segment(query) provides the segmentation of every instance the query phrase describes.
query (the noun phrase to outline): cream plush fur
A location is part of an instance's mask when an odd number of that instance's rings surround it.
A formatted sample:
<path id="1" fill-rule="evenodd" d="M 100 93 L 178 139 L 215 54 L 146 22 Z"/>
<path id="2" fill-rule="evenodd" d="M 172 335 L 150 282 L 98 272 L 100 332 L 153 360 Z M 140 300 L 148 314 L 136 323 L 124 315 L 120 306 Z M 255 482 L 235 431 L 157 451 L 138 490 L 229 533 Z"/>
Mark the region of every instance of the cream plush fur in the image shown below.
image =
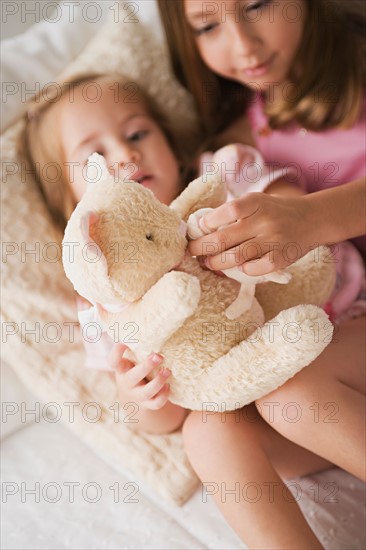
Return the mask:
<path id="1" fill-rule="evenodd" d="M 170 401 L 185 407 L 198 410 L 213 402 L 229 411 L 241 407 L 277 388 L 317 357 L 330 341 L 332 327 L 325 312 L 315 305 L 325 301 L 335 280 L 332 265 L 315 260 L 327 254 L 325 249 L 307 255 L 294 269 L 294 278 L 312 284 L 272 285 L 269 291 L 259 292 L 259 301 L 255 297 L 250 308 L 233 321 L 224 316 L 226 308 L 236 299 L 239 286 L 237 282 L 201 268 L 197 259 L 186 254 L 187 240 L 182 231 L 182 221 L 199 208 L 218 206 L 226 200 L 225 184 L 216 176 L 195 179 L 169 207 L 160 203 L 149 190 L 135 182 L 117 181 L 109 174 L 103 157 L 95 153 L 90 159 L 89 167 L 96 167 L 96 176 L 70 218 L 63 241 L 63 261 L 65 270 L 76 291 L 97 305 L 100 321 L 115 341 L 125 342 L 132 351 L 132 360 L 141 361 L 154 351 L 164 353 L 164 365 L 172 370 Z M 281 298 L 276 301 L 277 312 L 271 299 L 278 287 L 282 287 Z M 266 323 L 265 311 L 270 311 L 271 320 Z M 135 330 L 131 342 L 131 322 Z M 70 243 L 76 243 L 71 253 Z"/>

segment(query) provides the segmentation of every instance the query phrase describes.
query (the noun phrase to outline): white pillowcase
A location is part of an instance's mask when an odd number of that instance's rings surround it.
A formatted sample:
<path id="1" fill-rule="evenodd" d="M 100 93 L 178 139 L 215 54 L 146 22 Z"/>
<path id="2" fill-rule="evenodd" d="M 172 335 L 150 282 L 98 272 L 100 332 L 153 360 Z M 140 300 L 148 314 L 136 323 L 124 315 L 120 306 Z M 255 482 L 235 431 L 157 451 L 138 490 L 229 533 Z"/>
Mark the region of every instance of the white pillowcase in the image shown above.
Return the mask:
<path id="1" fill-rule="evenodd" d="M 35 24 L 22 34 L 1 42 L 1 72 L 3 100 L 1 106 L 1 133 L 25 113 L 27 102 L 47 83 L 54 80 L 58 75 L 72 60 L 76 58 L 105 22 L 121 17 L 118 13 L 116 0 L 102 0 L 90 2 L 89 0 L 68 1 L 64 0 L 54 12 L 45 15 L 47 19 Z M 162 37 L 162 28 L 155 0 L 136 0 L 128 3 L 132 9 L 129 15 L 126 11 L 126 21 L 130 19 L 137 19 L 149 26 L 156 36 Z"/>

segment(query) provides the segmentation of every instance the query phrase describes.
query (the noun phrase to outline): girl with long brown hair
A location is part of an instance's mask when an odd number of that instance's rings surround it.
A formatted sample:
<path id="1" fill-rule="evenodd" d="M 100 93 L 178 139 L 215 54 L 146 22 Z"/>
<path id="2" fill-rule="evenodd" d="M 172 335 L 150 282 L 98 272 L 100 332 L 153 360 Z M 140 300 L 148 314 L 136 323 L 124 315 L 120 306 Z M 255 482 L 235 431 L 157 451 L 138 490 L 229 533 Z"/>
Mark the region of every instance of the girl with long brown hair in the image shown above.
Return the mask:
<path id="1" fill-rule="evenodd" d="M 365 22 L 365 3 L 357 1 L 329 0 L 219 0 L 211 2 L 200 0 L 158 0 L 175 75 L 194 97 L 204 134 L 213 149 L 230 142 L 242 142 L 258 148 L 269 166 L 295 168 L 308 194 L 302 196 L 289 194 L 286 187 L 273 188 L 271 193 L 249 193 L 221 206 L 205 216 L 204 224 L 212 233 L 190 243 L 190 252 L 200 257 L 209 244 L 219 252 L 206 258 L 206 266 L 217 271 L 239 265 L 247 274 L 258 275 L 285 267 L 319 244 L 339 243 L 352 238 L 360 251 L 365 252 L 365 42 L 363 34 Z M 183 425 L 185 445 L 192 465 L 203 482 L 218 487 L 212 496 L 230 524 L 250 548 L 323 548 L 303 518 L 296 500 L 287 498 L 283 480 L 336 465 L 365 480 L 365 309 L 362 315 L 339 323 L 332 342 L 317 360 L 276 391 L 237 413 L 203 415 L 191 412 Z M 352 258 L 342 257 L 346 273 L 353 270 Z M 253 483 L 257 491 L 252 499 L 244 490 Z M 237 496 L 226 495 L 238 487 Z M 291 404 L 294 415 L 287 414 Z"/>

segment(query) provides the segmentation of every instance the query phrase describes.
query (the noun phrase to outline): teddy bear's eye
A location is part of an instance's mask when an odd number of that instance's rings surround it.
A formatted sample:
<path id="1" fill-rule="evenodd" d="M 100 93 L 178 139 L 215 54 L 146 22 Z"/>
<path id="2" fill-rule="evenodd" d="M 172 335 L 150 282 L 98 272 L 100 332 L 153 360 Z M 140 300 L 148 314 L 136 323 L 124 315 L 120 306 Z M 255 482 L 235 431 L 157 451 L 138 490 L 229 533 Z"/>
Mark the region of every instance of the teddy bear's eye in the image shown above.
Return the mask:
<path id="1" fill-rule="evenodd" d="M 153 241 L 153 237 L 151 233 L 147 233 L 146 235 L 146 239 L 152 241 Z"/>

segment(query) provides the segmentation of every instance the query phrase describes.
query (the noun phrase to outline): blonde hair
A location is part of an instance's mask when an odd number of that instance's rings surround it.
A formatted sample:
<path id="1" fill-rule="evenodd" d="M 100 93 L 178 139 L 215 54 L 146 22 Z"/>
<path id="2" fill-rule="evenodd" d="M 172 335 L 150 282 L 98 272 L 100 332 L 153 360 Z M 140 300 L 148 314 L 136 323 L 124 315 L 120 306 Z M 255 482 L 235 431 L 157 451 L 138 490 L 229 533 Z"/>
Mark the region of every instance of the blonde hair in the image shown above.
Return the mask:
<path id="1" fill-rule="evenodd" d="M 103 74 L 89 73 L 75 76 L 74 78 L 62 83 L 53 82 L 45 86 L 30 103 L 25 119 L 25 123 L 18 142 L 18 154 L 23 158 L 33 174 L 49 212 L 55 225 L 63 231 L 69 218 L 77 203 L 68 178 L 61 139 L 58 132 L 52 129 L 52 125 L 57 126 L 57 112 L 56 107 L 60 100 L 80 85 L 97 82 L 103 80 L 117 85 L 128 91 L 128 85 L 133 83 L 125 77 L 117 73 L 107 73 Z M 133 91 L 131 87 L 128 94 L 134 93 L 133 100 L 141 100 L 148 112 L 163 132 L 177 160 L 183 162 L 183 155 L 177 144 L 171 127 L 153 99 L 134 83 Z M 188 182 L 186 173 L 182 173 L 182 188 Z M 56 170 L 56 177 L 51 177 L 49 171 Z"/>
<path id="2" fill-rule="evenodd" d="M 362 0 L 305 0 L 307 9 L 302 40 L 296 56 L 296 63 L 303 67 L 301 78 L 295 74 L 293 66 L 287 77 L 298 93 L 296 99 L 291 100 L 284 98 L 274 103 L 266 105 L 266 112 L 271 128 L 280 128 L 295 120 L 303 127 L 315 131 L 338 127 L 343 128 L 351 127 L 360 115 L 365 85 L 365 41 L 364 36 L 366 3 Z M 165 31 L 170 53 L 172 67 L 177 78 L 193 95 L 198 111 L 202 118 L 202 128 L 206 139 L 223 130 L 232 122 L 243 114 L 253 98 L 253 91 L 239 83 L 225 79 L 209 69 L 200 57 L 192 32 L 185 17 L 183 0 L 158 0 L 159 11 Z"/>

